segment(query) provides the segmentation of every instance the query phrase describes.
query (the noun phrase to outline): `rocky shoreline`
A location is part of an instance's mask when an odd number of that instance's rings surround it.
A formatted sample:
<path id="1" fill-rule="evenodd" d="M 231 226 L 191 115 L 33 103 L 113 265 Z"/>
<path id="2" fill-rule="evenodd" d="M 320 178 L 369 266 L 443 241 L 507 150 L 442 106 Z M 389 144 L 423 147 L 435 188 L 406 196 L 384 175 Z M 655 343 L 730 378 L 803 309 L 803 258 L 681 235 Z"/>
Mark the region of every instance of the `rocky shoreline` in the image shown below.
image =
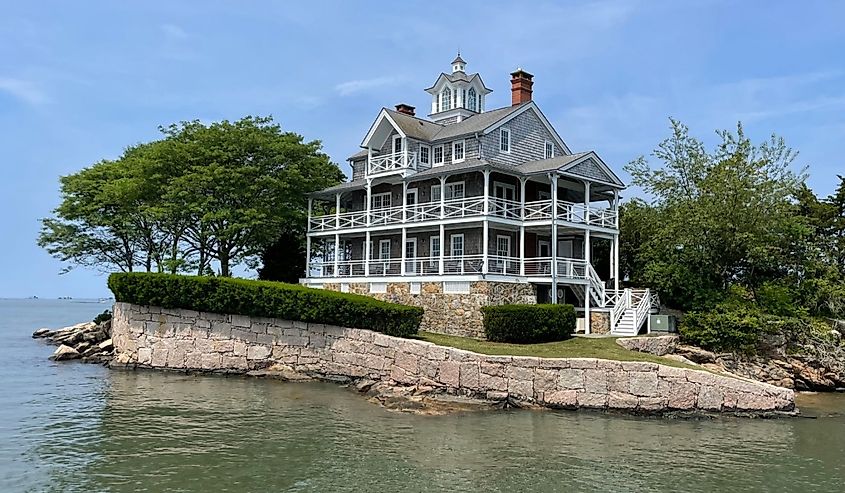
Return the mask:
<path id="1" fill-rule="evenodd" d="M 43 328 L 37 330 L 31 335 L 35 339 L 42 339 L 52 344 L 59 346 L 49 359 L 56 361 L 77 360 L 86 363 L 107 365 L 112 361 L 114 354 L 114 348 L 111 337 L 111 321 L 107 320 L 98 324 L 94 322 L 86 322 L 55 330 Z"/>

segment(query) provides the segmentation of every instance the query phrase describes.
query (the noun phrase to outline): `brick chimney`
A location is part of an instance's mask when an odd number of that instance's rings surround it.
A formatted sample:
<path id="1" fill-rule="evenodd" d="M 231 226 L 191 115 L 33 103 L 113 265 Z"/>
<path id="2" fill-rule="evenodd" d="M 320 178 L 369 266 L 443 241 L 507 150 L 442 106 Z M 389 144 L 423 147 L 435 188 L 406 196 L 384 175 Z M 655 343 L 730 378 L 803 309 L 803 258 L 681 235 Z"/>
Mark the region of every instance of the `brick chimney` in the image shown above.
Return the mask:
<path id="1" fill-rule="evenodd" d="M 512 95 L 512 105 L 516 105 L 530 101 L 532 100 L 533 75 L 519 68 L 516 71 L 511 73 Z"/>
<path id="2" fill-rule="evenodd" d="M 400 103 L 395 106 L 396 111 L 410 116 L 415 116 L 415 107 L 413 106 L 407 105 L 409 104 Z"/>

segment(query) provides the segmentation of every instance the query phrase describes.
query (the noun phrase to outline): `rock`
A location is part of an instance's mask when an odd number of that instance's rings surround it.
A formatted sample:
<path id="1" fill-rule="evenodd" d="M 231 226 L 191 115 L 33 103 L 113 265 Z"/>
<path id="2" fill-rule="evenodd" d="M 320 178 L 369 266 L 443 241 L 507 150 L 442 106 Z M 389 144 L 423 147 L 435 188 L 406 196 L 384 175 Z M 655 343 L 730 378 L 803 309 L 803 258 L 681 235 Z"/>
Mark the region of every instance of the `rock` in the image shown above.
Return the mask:
<path id="1" fill-rule="evenodd" d="M 111 338 L 110 338 L 98 344 L 98 346 L 99 350 L 104 351 L 109 351 L 114 348 L 113 347 L 113 342 Z"/>
<path id="2" fill-rule="evenodd" d="M 617 338 L 616 343 L 626 349 L 653 354 L 661 356 L 674 352 L 679 342 L 679 336 L 675 335 L 668 335 L 664 336 L 633 337 L 623 338 Z"/>
<path id="3" fill-rule="evenodd" d="M 92 347 L 96 347 L 97 346 L 93 346 L 88 342 L 83 341 L 75 345 L 74 347 L 78 352 L 83 353 L 88 349 Z"/>
<path id="4" fill-rule="evenodd" d="M 718 357 L 714 353 L 694 346 L 684 345 L 679 345 L 675 353 L 680 355 L 696 363 L 702 364 L 703 363 L 715 363 Z"/>
<path id="5" fill-rule="evenodd" d="M 40 328 L 33 332 L 32 337 L 35 338 L 42 338 L 48 336 L 51 332 L 51 330 L 47 328 Z"/>
<path id="6" fill-rule="evenodd" d="M 57 361 L 61 361 L 75 359 L 80 358 L 80 354 L 77 350 L 72 347 L 65 345 L 61 345 L 50 357 L 51 360 Z"/>

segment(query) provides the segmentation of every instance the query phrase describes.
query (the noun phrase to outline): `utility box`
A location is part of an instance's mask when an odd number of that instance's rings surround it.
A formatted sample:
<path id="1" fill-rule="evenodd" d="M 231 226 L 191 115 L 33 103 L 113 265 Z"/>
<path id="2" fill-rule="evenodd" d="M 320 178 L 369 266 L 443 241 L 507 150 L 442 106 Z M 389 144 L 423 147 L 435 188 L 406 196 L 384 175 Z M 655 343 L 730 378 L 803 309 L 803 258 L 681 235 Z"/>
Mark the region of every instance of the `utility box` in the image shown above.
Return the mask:
<path id="1" fill-rule="evenodd" d="M 674 316 L 670 315 L 650 315 L 650 328 L 651 332 L 675 333 L 677 330 Z"/>

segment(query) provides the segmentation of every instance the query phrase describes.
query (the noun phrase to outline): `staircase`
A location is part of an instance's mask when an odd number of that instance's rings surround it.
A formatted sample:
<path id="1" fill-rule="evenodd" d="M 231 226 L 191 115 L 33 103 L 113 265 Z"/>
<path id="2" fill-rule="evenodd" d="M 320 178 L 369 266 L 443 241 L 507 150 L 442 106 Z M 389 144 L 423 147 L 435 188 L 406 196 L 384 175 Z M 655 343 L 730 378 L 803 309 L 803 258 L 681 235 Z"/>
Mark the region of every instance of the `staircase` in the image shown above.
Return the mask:
<path id="1" fill-rule="evenodd" d="M 638 334 L 640 329 L 647 319 L 651 310 L 652 302 L 652 296 L 649 289 L 635 289 L 627 288 L 620 292 L 615 304 L 611 307 L 611 334 L 621 336 L 634 336 Z"/>

